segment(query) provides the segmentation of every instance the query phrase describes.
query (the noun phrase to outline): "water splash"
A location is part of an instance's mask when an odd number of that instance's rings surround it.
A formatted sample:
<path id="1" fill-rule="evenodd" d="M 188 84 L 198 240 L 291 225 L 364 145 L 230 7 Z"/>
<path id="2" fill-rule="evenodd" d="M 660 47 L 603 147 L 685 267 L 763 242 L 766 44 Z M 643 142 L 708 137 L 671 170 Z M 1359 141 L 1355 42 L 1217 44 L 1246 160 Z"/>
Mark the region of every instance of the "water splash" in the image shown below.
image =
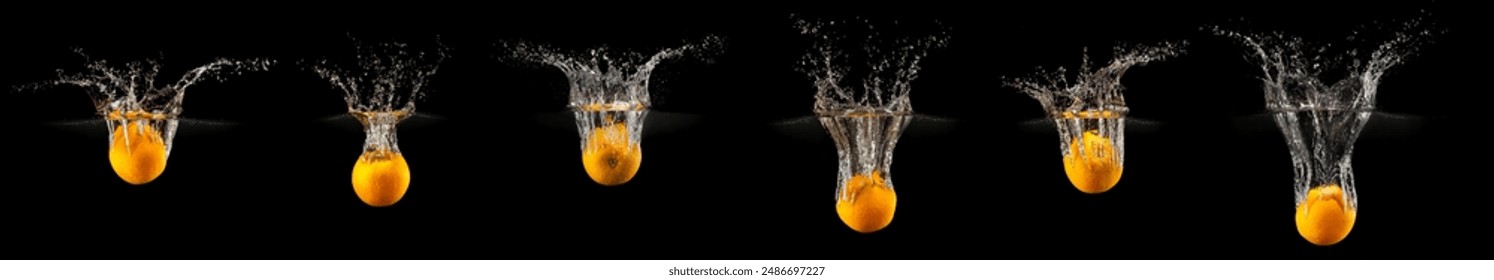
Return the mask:
<path id="1" fill-rule="evenodd" d="M 1351 160 L 1354 143 L 1375 110 L 1375 99 L 1380 81 L 1387 70 L 1402 63 L 1427 43 L 1439 30 L 1430 27 L 1429 17 L 1422 17 L 1387 26 L 1365 26 L 1353 32 L 1342 41 L 1330 42 L 1315 42 L 1281 32 L 1252 33 L 1230 30 L 1217 26 L 1209 27 L 1215 34 L 1235 39 L 1247 47 L 1249 59 L 1260 64 L 1267 108 L 1272 113 L 1288 144 L 1293 161 L 1295 196 L 1298 213 L 1298 232 L 1317 245 L 1331 245 L 1342 239 L 1352 227 L 1358 204 Z M 1374 31 L 1367 27 L 1381 27 Z"/>
<path id="2" fill-rule="evenodd" d="M 99 115 L 108 123 L 111 147 L 111 163 L 118 174 L 128 182 L 139 185 L 150 182 L 164 170 L 178 125 L 186 90 L 192 86 L 205 81 L 224 81 L 227 76 L 241 74 L 248 71 L 266 71 L 275 61 L 264 59 L 251 59 L 237 60 L 221 58 L 188 71 L 174 81 L 158 81 L 161 68 L 160 58 L 127 62 L 123 65 L 110 64 L 107 60 L 92 58 L 79 48 L 73 51 L 87 61 L 84 71 L 71 73 L 62 69 L 57 69 L 58 79 L 20 87 L 23 89 L 35 89 L 58 86 L 74 86 L 82 88 L 89 94 Z"/>
<path id="3" fill-rule="evenodd" d="M 368 43 L 350 37 L 355 47 L 355 59 L 350 65 L 336 62 L 327 59 L 319 60 L 311 66 L 313 70 L 343 92 L 350 113 L 367 112 L 400 112 L 413 113 L 416 103 L 426 92 L 431 76 L 435 74 L 441 64 L 448 56 L 449 49 L 437 37 L 435 41 L 436 47 L 430 50 L 418 49 L 407 43 L 397 42 L 386 42 Z"/>
<path id="4" fill-rule="evenodd" d="M 319 60 L 311 66 L 314 71 L 342 92 L 350 114 L 364 125 L 367 136 L 364 151 L 388 151 L 397 153 L 398 149 L 394 127 L 400 121 L 415 113 L 416 102 L 425 94 L 431 76 L 435 74 L 446 57 L 448 50 L 437 37 L 435 50 L 415 50 L 409 43 L 393 42 L 368 43 L 350 37 L 356 49 L 353 63 L 341 64 L 328 59 Z"/>
<path id="5" fill-rule="evenodd" d="M 1128 44 L 1119 44 L 1113 47 L 1114 57 L 1109 64 L 1098 69 L 1094 69 L 1085 48 L 1082 62 L 1073 78 L 1068 78 L 1072 75 L 1062 66 L 1048 72 L 1040 69 L 1038 74 L 1032 77 L 1010 79 L 1007 85 L 1020 90 L 1040 102 L 1046 111 L 1053 116 L 1060 116 L 1066 113 L 1075 113 L 1088 110 L 1118 108 L 1124 110 L 1125 104 L 1120 79 L 1132 67 L 1145 65 L 1151 62 L 1160 61 L 1181 55 L 1188 43 L 1184 40 L 1150 45 Z"/>
<path id="6" fill-rule="evenodd" d="M 891 222 L 897 204 L 890 173 L 893 151 L 898 139 L 914 116 L 910 101 L 911 83 L 918 75 L 920 62 L 931 50 L 947 46 L 949 39 L 948 30 L 941 25 L 932 30 L 911 28 L 900 21 L 881 26 L 869 19 L 859 18 L 852 20 L 818 20 L 796 19 L 796 26 L 802 34 L 813 38 L 812 51 L 802 58 L 799 70 L 814 79 L 816 89 L 814 109 L 822 125 L 830 134 L 836 143 L 839 160 L 839 182 L 835 195 L 837 211 L 848 226 L 859 232 L 868 233 L 880 230 Z"/>
<path id="7" fill-rule="evenodd" d="M 399 201 L 407 190 L 410 180 L 410 173 L 406 162 L 398 146 L 396 128 L 399 122 L 413 115 L 416 108 L 416 102 L 427 93 L 430 77 L 437 72 L 441 64 L 448 56 L 448 49 L 437 36 L 434 49 L 420 49 L 407 43 L 393 42 L 366 43 L 350 37 L 357 49 L 352 63 L 342 64 L 324 59 L 314 63 L 310 68 L 343 92 L 349 114 L 363 125 L 365 136 L 362 154 L 354 166 L 353 183 L 355 191 L 365 204 L 377 207 L 389 206 Z"/>
<path id="8" fill-rule="evenodd" d="M 1373 110 L 1379 81 L 1389 68 L 1400 64 L 1427 44 L 1439 31 L 1428 26 L 1427 19 L 1413 19 L 1377 32 L 1362 29 L 1354 31 L 1340 42 L 1314 42 L 1282 32 L 1269 32 L 1251 33 L 1211 27 L 1215 34 L 1235 39 L 1249 48 L 1248 58 L 1261 66 L 1266 94 L 1267 108 L 1274 111 L 1327 108 Z"/>
<path id="9" fill-rule="evenodd" d="M 709 36 L 699 40 L 688 42 L 678 47 L 665 48 L 651 54 L 628 49 L 615 48 L 604 45 L 582 50 L 570 50 L 526 42 L 511 42 L 500 45 L 509 51 L 508 59 L 526 63 L 538 63 L 560 69 L 566 76 L 570 84 L 569 98 L 572 109 L 602 104 L 649 107 L 651 101 L 648 88 L 653 71 L 660 63 L 689 56 L 703 57 L 721 50 L 725 43 L 723 37 Z"/>
<path id="10" fill-rule="evenodd" d="M 1006 86 L 1018 89 L 1038 101 L 1055 124 L 1059 132 L 1066 173 L 1075 187 L 1086 193 L 1101 193 L 1109 190 L 1119 181 L 1124 165 L 1124 139 L 1125 117 L 1129 111 L 1125 102 L 1121 77 L 1131 68 L 1181 55 L 1188 43 L 1184 40 L 1150 45 L 1118 44 L 1113 49 L 1115 56 L 1108 65 L 1093 70 L 1086 48 L 1077 72 L 1073 79 L 1063 66 L 1050 71 L 1040 70 L 1034 77 L 1010 79 Z"/>
<path id="11" fill-rule="evenodd" d="M 577 51 L 563 50 L 550 46 L 521 42 L 506 43 L 502 46 L 511 52 L 508 58 L 527 63 L 536 63 L 557 68 L 565 74 L 569 82 L 569 106 L 575 114 L 577 128 L 582 139 L 583 164 L 594 181 L 607 186 L 619 185 L 631 180 L 641 163 L 641 135 L 644 119 L 652 104 L 649 92 L 650 78 L 656 67 L 662 62 L 687 56 L 704 57 L 720 51 L 724 45 L 724 38 L 709 35 L 703 39 L 672 48 L 666 48 L 652 54 L 603 46 Z"/>
<path id="12" fill-rule="evenodd" d="M 938 25 L 931 34 L 903 34 L 909 32 L 898 28 L 909 28 L 908 24 L 897 22 L 878 28 L 871 19 L 858 18 L 851 20 L 825 20 L 813 21 L 805 19 L 796 19 L 796 26 L 802 34 L 813 38 L 812 51 L 802 58 L 800 70 L 813 78 L 817 89 L 815 111 L 821 114 L 831 114 L 851 110 L 872 110 L 901 113 L 911 113 L 912 109 L 908 96 L 911 91 L 911 82 L 917 77 L 922 59 L 927 56 L 930 50 L 946 47 L 950 37 L 946 28 Z"/>

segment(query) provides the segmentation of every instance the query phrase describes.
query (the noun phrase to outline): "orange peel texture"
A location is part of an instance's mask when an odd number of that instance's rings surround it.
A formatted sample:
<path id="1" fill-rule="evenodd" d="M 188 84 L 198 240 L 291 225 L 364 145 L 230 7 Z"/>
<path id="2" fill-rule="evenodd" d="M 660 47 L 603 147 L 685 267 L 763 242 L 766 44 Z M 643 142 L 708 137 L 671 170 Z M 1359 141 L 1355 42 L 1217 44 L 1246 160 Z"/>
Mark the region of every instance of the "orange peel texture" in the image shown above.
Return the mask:
<path id="1" fill-rule="evenodd" d="M 874 172 L 870 174 L 859 174 L 852 177 L 846 184 L 845 189 L 846 195 L 837 201 L 836 208 L 838 214 L 842 221 L 853 230 L 863 233 L 870 233 L 878 231 L 889 225 L 893 218 L 896 207 L 897 197 L 894 190 L 887 186 L 880 173 Z"/>

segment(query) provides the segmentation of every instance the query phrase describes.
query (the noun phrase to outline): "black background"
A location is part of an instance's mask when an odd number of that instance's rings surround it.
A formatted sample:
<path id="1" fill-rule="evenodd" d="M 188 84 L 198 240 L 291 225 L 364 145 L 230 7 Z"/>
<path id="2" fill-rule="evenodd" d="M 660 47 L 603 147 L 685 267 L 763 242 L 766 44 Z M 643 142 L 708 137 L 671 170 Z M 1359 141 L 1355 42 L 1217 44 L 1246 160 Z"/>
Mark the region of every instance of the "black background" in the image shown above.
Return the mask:
<path id="1" fill-rule="evenodd" d="M 657 8 L 568 7 L 577 11 L 451 7 L 352 11 L 255 13 L 280 7 L 91 14 L 9 9 L 2 83 L 15 85 L 53 78 L 53 69 L 82 66 L 71 46 L 113 61 L 164 54 L 168 79 L 217 57 L 267 57 L 285 61 L 351 53 L 348 31 L 363 39 L 428 40 L 438 34 L 453 50 L 418 110 L 446 118 L 434 125 L 401 128 L 398 142 L 411 167 L 414 181 L 403 200 L 389 208 L 366 207 L 351 191 L 348 174 L 361 146 L 363 133 L 318 121 L 346 111 L 340 93 L 314 74 L 287 65 L 189 89 L 183 117 L 234 122 L 232 129 L 193 133 L 183 126 L 165 173 L 149 185 L 131 186 L 118 179 L 108 165 L 103 130 L 90 135 L 39 125 L 43 122 L 95 118 L 86 94 L 74 88 L 19 92 L 0 99 L 10 117 L 4 137 L 7 157 L 0 195 L 0 259 L 1141 259 L 1481 259 L 1490 249 L 1483 161 L 1487 153 L 1476 129 L 1485 53 L 1467 8 L 1421 1 L 1371 7 L 1350 4 L 1303 7 L 1292 4 L 1254 1 L 1239 5 L 1057 4 L 992 10 L 978 5 L 919 8 L 888 7 L 831 13 L 908 20 L 942 20 L 953 29 L 951 45 L 929 56 L 911 94 L 917 112 L 959 120 L 954 130 L 942 134 L 906 135 L 897 147 L 892 172 L 900 198 L 895 220 L 883 231 L 859 235 L 842 224 L 833 211 L 837 154 L 830 139 L 784 135 L 769 124 L 810 114 L 814 87 L 793 65 L 809 48 L 790 21 L 791 9 L 667 7 Z M 1354 154 L 1361 216 L 1346 241 L 1322 248 L 1300 239 L 1293 224 L 1292 170 L 1285 142 L 1274 129 L 1244 133 L 1231 120 L 1263 111 L 1258 66 L 1244 60 L 1244 48 L 1197 28 L 1244 17 L 1257 27 L 1331 33 L 1372 20 L 1409 15 L 1425 7 L 1448 33 L 1382 80 L 1378 108 L 1428 119 L 1415 133 L 1358 140 Z M 584 174 L 575 129 L 543 126 L 535 116 L 564 111 L 566 82 L 559 71 L 518 67 L 492 59 L 503 51 L 492 44 L 513 39 L 580 47 L 600 44 L 661 48 L 710 34 L 726 37 L 727 49 L 710 63 L 666 63 L 655 75 L 656 110 L 700 116 L 698 125 L 645 138 L 643 167 L 632 181 L 619 187 L 599 187 Z M 1190 39 L 1187 55 L 1131 70 L 1124 79 L 1131 116 L 1160 122 L 1161 130 L 1127 134 L 1126 171 L 1118 186 L 1103 195 L 1083 195 L 1070 185 L 1061 167 L 1056 133 L 1026 130 L 1017 124 L 1042 116 L 1037 102 L 1001 84 L 1000 77 L 1029 74 L 1036 66 L 1075 66 L 1085 46 L 1096 59 L 1105 59 L 1113 41 L 1149 42 Z"/>

